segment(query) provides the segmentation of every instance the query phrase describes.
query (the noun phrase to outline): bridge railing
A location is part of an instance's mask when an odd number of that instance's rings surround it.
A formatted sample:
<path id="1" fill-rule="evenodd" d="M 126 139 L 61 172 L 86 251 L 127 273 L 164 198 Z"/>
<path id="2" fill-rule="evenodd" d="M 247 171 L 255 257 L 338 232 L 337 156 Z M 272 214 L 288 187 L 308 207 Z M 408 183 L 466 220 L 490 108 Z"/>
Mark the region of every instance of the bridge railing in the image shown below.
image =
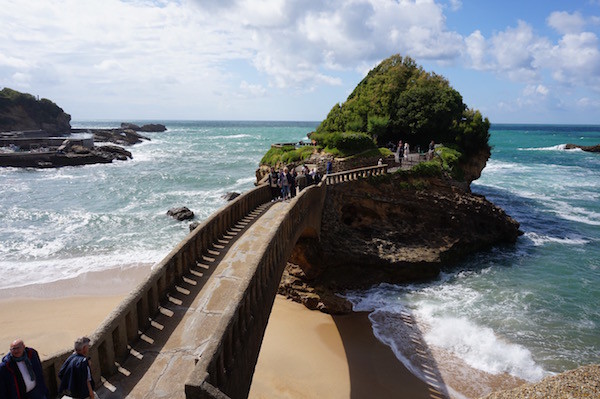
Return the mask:
<path id="1" fill-rule="evenodd" d="M 270 201 L 271 195 L 268 185 L 261 185 L 239 196 L 211 215 L 195 229 L 160 262 L 154 266 L 150 276 L 129 294 L 109 315 L 90 337 L 92 341 L 89 354 L 92 360 L 92 375 L 95 381 L 101 381 L 101 376 L 110 376 L 117 371 L 117 363 L 125 359 L 129 353 L 130 346 L 150 324 L 150 318 L 158 312 L 159 303 L 179 279 L 193 267 L 210 245 L 225 233 L 227 229 L 261 204 Z M 44 375 L 52 397 L 57 394 L 59 381 L 58 372 L 62 364 L 71 353 L 71 348 L 51 356 L 42 362 Z"/>
<path id="2" fill-rule="evenodd" d="M 289 209 L 280 224 L 274 227 L 264 238 L 265 246 L 254 250 L 263 251 L 256 262 L 246 264 L 244 276 L 231 281 L 226 287 L 230 292 L 222 292 L 232 298 L 228 306 L 224 307 L 219 315 L 217 323 L 205 323 L 206 333 L 210 338 L 194 370 L 187 379 L 185 390 L 187 398 L 245 398 L 248 394 L 264 333 L 285 265 L 299 237 L 303 234 L 317 234 L 320 230 L 321 216 L 326 193 L 326 186 L 323 182 L 318 185 L 308 187 L 292 200 Z M 206 309 L 207 317 L 215 315 L 215 309 Z"/>
<path id="3" fill-rule="evenodd" d="M 377 175 L 385 174 L 387 173 L 388 165 L 386 164 L 344 171 L 325 175 L 325 180 L 328 185 L 340 183 L 366 177 Z"/>

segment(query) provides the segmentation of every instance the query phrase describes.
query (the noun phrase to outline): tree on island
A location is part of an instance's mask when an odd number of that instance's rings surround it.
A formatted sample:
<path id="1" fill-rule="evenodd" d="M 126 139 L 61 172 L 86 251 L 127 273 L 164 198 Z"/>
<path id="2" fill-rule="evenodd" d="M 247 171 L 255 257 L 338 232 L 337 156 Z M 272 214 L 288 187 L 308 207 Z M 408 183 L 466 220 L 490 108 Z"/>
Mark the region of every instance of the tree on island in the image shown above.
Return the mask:
<path id="1" fill-rule="evenodd" d="M 425 149 L 431 140 L 454 148 L 464 155 L 469 156 L 481 151 L 489 151 L 489 120 L 483 117 L 479 111 L 470 109 L 465 105 L 459 92 L 452 88 L 445 78 L 434 73 L 426 72 L 409 57 L 403 57 L 397 54 L 390 57 L 371 70 L 357 86 L 344 103 L 334 105 L 326 118 L 311 136 L 320 144 L 331 149 L 340 147 L 345 154 L 358 151 L 358 148 L 369 149 L 367 137 L 373 142 L 372 146 L 382 146 L 389 142 L 397 143 L 400 139 L 411 144 L 413 148 L 418 145 Z"/>

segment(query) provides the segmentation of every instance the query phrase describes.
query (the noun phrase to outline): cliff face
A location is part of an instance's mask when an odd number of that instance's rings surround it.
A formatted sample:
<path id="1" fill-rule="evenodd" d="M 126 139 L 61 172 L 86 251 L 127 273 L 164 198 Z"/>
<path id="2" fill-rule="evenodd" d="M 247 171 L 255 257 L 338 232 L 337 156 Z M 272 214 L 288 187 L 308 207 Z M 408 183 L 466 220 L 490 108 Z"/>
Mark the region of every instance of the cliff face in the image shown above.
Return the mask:
<path id="1" fill-rule="evenodd" d="M 323 214 L 320 240 L 306 239 L 300 240 L 290 261 L 301 269 L 289 269 L 281 291 L 291 297 L 295 297 L 293 291 L 299 291 L 316 289 L 317 293 L 357 288 L 366 288 L 382 282 L 397 283 L 430 279 L 437 276 L 442 266 L 458 261 L 468 254 L 501 243 L 514 243 L 520 233 L 519 224 L 502 210 L 482 197 L 470 193 L 451 181 L 436 177 L 422 178 L 399 173 L 385 176 L 329 186 Z M 338 311 L 336 304 L 331 310 L 328 303 L 318 304 L 311 306 L 334 312 Z"/>
<path id="2" fill-rule="evenodd" d="M 466 160 L 460 163 L 460 167 L 464 174 L 465 181 L 469 184 L 480 177 L 482 172 L 486 165 L 487 161 L 491 155 L 490 150 L 481 150 Z"/>
<path id="3" fill-rule="evenodd" d="M 70 124 L 71 116 L 67 114 L 59 107 L 51 101 L 46 99 L 39 100 L 29 94 L 21 93 L 11 89 L 5 88 L 0 93 L 0 131 L 15 131 L 38 130 L 44 130 L 52 134 L 59 135 L 65 133 L 70 133 Z"/>

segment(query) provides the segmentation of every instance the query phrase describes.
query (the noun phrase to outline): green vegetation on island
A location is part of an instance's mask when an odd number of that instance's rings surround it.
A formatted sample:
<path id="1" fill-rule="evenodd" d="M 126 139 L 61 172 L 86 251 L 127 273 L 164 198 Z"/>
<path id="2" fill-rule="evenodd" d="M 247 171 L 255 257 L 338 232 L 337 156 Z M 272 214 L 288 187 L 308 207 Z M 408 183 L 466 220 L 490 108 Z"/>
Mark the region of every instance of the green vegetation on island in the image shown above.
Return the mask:
<path id="1" fill-rule="evenodd" d="M 466 177 L 461 167 L 471 158 L 482 154 L 488 159 L 490 147 L 488 142 L 490 123 L 478 110 L 468 108 L 463 102 L 462 96 L 453 88 L 445 78 L 432 72 L 427 72 L 409 57 L 393 55 L 380 63 L 359 83 L 344 103 L 335 104 L 327 116 L 309 136 L 315 146 L 301 147 L 290 145 L 271 148 L 261 160 L 261 165 L 272 166 L 298 164 L 308 160 L 313 152 L 321 152 L 337 158 L 386 159 L 393 155 L 389 147 L 397 145 L 400 140 L 410 145 L 410 152 L 427 151 L 431 141 L 441 145 L 436 147 L 434 158 L 415 165 L 409 173 L 414 176 L 439 176 L 446 174 L 461 181 Z M 399 169 L 398 173 L 408 173 Z"/>
<path id="2" fill-rule="evenodd" d="M 456 150 L 467 157 L 482 150 L 489 151 L 489 122 L 479 111 L 470 109 L 465 105 L 459 92 L 452 88 L 447 80 L 439 75 L 425 71 L 410 58 L 394 55 L 383 61 L 368 73 L 366 77 L 360 82 L 344 103 L 334 105 L 327 117 L 310 136 L 327 151 L 334 152 L 338 151 L 347 156 L 374 147 L 382 147 L 389 142 L 396 143 L 400 140 L 410 143 L 412 149 L 418 146 L 425 150 L 431 140 Z"/>

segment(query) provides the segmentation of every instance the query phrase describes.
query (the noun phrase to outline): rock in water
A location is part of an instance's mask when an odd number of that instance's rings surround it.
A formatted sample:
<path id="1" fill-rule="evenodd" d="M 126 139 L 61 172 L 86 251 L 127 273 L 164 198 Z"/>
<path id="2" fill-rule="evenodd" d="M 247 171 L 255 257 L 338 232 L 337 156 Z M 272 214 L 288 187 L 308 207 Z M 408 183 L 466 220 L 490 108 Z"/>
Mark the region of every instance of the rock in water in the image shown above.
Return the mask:
<path id="1" fill-rule="evenodd" d="M 587 152 L 600 152 L 600 144 L 595 145 L 591 146 L 586 146 L 574 144 L 568 143 L 570 144 L 566 144 L 565 149 L 577 149 L 577 148 Z"/>
<path id="2" fill-rule="evenodd" d="M 191 210 L 186 207 L 179 207 L 177 208 L 173 208 L 169 210 L 168 209 L 167 215 L 168 215 L 180 221 L 192 219 L 194 218 L 194 214 Z"/>
<path id="3" fill-rule="evenodd" d="M 229 192 L 221 197 L 228 201 L 230 201 L 236 198 L 240 195 L 240 193 L 234 192 Z"/>

